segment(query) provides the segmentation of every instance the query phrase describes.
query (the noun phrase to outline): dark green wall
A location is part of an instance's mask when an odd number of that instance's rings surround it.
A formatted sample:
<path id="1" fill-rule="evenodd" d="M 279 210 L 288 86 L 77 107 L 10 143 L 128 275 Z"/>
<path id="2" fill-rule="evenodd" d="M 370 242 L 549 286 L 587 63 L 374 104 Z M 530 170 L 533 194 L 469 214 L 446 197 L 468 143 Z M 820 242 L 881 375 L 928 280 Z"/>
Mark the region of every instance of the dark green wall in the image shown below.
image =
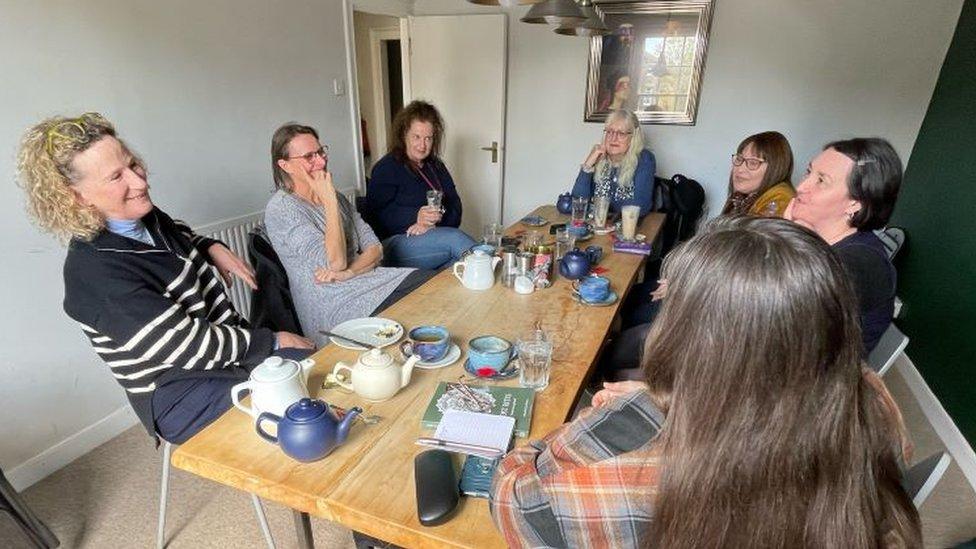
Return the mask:
<path id="1" fill-rule="evenodd" d="M 897 323 L 911 338 L 907 352 L 929 385 L 972 445 L 976 446 L 976 290 L 976 0 L 966 0 L 927 112 L 908 164 L 903 186 L 892 224 L 905 227 L 908 237 L 906 246 L 896 259 L 900 278 L 898 292 L 905 305 Z"/>

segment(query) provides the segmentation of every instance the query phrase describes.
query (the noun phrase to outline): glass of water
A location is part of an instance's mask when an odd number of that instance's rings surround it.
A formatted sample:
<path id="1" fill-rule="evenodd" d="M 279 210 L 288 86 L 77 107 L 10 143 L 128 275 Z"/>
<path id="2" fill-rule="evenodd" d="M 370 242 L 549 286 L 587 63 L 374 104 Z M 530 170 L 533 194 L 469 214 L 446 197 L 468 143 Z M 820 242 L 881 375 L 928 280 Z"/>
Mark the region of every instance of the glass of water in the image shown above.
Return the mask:
<path id="1" fill-rule="evenodd" d="M 545 332 L 537 328 L 518 341 L 517 348 L 520 366 L 520 386 L 540 391 L 548 386 L 550 377 L 553 346 Z"/>
<path id="2" fill-rule="evenodd" d="M 586 197 L 577 197 L 572 198 L 572 208 L 571 213 L 572 225 L 577 227 L 585 225 L 586 217 L 589 204 L 589 199 Z"/>
<path id="3" fill-rule="evenodd" d="M 556 230 L 555 239 L 556 245 L 554 261 L 560 260 L 566 252 L 571 251 L 575 245 L 575 235 L 568 231 L 568 229 L 564 227 Z"/>
<path id="4" fill-rule="evenodd" d="M 502 233 L 503 231 L 501 225 L 497 223 L 489 223 L 484 226 L 483 239 L 486 244 L 499 248 L 501 244 Z"/>
<path id="5" fill-rule="evenodd" d="M 435 209 L 443 213 L 442 201 L 443 197 L 443 192 L 438 190 L 428 190 L 426 194 L 427 203 L 428 207 Z"/>
<path id="6" fill-rule="evenodd" d="M 606 225 L 610 202 L 609 197 L 605 195 L 598 195 L 593 197 L 592 205 L 593 207 L 594 225 L 600 228 L 606 227 Z"/>

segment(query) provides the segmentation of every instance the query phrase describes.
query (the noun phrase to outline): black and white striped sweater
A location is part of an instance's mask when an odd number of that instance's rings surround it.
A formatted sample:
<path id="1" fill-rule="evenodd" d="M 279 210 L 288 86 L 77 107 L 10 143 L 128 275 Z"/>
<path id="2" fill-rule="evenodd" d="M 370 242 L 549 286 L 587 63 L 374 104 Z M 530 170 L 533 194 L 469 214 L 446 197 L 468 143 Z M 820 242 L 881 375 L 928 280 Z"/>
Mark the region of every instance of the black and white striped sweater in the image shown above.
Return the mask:
<path id="1" fill-rule="evenodd" d="M 150 434 L 155 435 L 152 405 L 153 390 L 172 380 L 199 377 L 240 377 L 272 353 L 274 336 L 269 329 L 251 329 L 229 301 L 219 274 L 207 260 L 206 249 L 216 241 L 194 234 L 188 226 L 173 220 L 157 208 L 142 219 L 152 236 L 155 247 L 104 230 L 90 242 L 74 239 L 70 243 L 64 267 L 65 291 L 64 308 L 68 315 L 79 323 L 95 350 L 124 389 L 135 411 Z"/>

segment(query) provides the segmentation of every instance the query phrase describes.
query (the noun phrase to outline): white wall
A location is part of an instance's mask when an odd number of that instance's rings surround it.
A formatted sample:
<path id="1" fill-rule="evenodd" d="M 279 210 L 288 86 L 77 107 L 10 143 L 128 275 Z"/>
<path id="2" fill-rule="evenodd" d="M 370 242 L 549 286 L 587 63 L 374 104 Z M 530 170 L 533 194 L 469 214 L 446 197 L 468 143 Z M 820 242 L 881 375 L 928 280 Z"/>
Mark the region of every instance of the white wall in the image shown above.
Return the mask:
<path id="1" fill-rule="evenodd" d="M 643 126 L 658 160 L 658 175 L 668 176 L 679 172 L 694 177 L 705 186 L 713 214 L 725 199 L 730 157 L 739 141 L 749 134 L 768 129 L 780 130 L 790 139 L 796 160 L 795 177 L 801 174 L 816 151 L 829 140 L 860 135 L 881 135 L 891 140 L 906 162 L 923 118 L 962 5 L 962 0 L 897 0 L 825 1 L 717 0 L 714 15 L 696 126 Z M 505 222 L 513 221 L 538 204 L 552 202 L 559 193 L 569 189 L 586 151 L 601 138 L 600 125 L 582 123 L 588 40 L 556 35 L 549 26 L 525 24 L 517 21 L 529 8 L 485 8 L 454 0 L 416 0 L 414 15 L 507 12 L 510 17 L 505 210 Z"/>
<path id="2" fill-rule="evenodd" d="M 0 399 L 5 409 L 0 426 L 0 465 L 21 488 L 113 435 L 133 421 L 122 393 L 104 365 L 94 355 L 78 327 L 63 314 L 61 269 L 65 248 L 32 226 L 24 213 L 22 193 L 15 185 L 15 154 L 20 135 L 30 125 L 49 115 L 97 110 L 105 114 L 148 163 L 154 201 L 170 213 L 197 225 L 262 209 L 271 188 L 269 152 L 271 134 L 283 121 L 298 120 L 316 126 L 333 151 L 330 165 L 342 187 L 354 184 L 349 96 L 334 97 L 332 79 L 346 79 L 342 3 L 338 0 L 221 0 L 197 1 L 110 0 L 24 2 L 0 0 L 0 75 L 0 176 L 6 184 L 0 185 L 0 301 L 4 313 L 0 321 Z"/>

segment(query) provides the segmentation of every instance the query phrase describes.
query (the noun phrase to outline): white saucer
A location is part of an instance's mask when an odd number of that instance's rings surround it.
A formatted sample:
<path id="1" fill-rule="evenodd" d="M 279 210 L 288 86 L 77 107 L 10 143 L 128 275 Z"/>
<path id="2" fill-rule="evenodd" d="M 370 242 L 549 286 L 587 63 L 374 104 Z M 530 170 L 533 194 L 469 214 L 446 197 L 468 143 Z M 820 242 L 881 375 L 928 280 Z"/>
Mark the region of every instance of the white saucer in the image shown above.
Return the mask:
<path id="1" fill-rule="evenodd" d="M 389 319 L 378 317 L 367 317 L 349 320 L 330 328 L 334 333 L 382 348 L 399 341 L 405 331 L 400 323 Z M 365 350 L 365 348 L 342 339 L 331 337 L 328 338 L 339 347 L 354 350 Z"/>
<path id="2" fill-rule="evenodd" d="M 436 369 L 451 365 L 461 357 L 461 350 L 459 346 L 452 342 L 450 347 L 445 356 L 438 361 L 430 362 L 419 361 L 415 365 L 416 368 L 425 369 Z"/>

